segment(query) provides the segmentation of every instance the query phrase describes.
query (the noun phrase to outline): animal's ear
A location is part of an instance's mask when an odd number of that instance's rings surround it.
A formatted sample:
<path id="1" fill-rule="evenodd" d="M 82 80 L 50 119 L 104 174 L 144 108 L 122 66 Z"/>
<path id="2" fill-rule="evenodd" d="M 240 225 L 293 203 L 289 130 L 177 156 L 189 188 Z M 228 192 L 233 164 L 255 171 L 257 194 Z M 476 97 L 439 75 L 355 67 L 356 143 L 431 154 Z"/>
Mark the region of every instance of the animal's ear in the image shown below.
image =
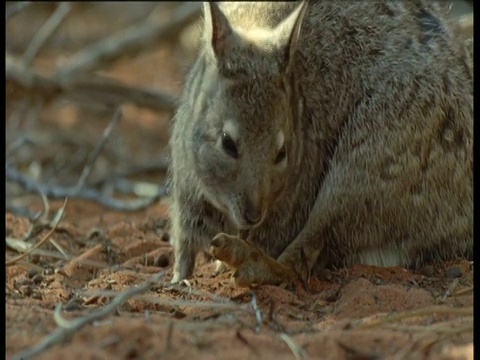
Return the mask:
<path id="1" fill-rule="evenodd" d="M 272 31 L 274 41 L 279 47 L 285 51 L 285 63 L 284 72 L 287 73 L 290 71 L 293 55 L 296 51 L 303 21 L 308 5 L 308 0 L 303 0 L 295 10 L 285 19 L 276 26 Z"/>
<path id="2" fill-rule="evenodd" d="M 212 49 L 215 56 L 220 57 L 224 55 L 233 40 L 234 33 L 228 20 L 220 9 L 217 3 L 213 2 L 204 2 L 204 15 L 205 19 L 204 24 L 204 37 L 207 47 Z"/>

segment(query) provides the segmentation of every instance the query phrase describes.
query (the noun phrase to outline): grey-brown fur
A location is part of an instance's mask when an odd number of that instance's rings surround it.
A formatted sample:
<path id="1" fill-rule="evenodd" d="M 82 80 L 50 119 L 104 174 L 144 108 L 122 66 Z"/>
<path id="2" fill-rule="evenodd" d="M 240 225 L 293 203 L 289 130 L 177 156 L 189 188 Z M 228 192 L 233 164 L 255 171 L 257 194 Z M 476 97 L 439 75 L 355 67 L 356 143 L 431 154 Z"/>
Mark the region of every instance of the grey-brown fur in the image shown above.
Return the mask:
<path id="1" fill-rule="evenodd" d="M 277 37 L 266 33 L 298 9 L 299 3 L 225 3 L 207 6 L 204 46 L 188 77 L 183 97 L 176 116 L 170 143 L 172 154 L 171 179 L 173 187 L 171 210 L 173 244 L 175 248 L 174 282 L 192 275 L 196 253 L 207 248 L 212 238 L 220 231 L 247 236 L 272 256 L 295 269 L 300 265 L 304 252 L 310 266 L 332 264 L 341 265 L 362 262 L 380 266 L 413 265 L 473 255 L 473 202 L 472 198 L 473 144 L 473 86 L 471 61 L 443 11 L 431 1 L 311 1 L 303 17 L 301 12 L 286 29 L 290 32 Z M 237 135 L 238 159 L 228 155 L 222 147 L 220 137 L 227 121 L 227 130 Z M 287 157 L 280 165 L 273 165 L 279 151 L 279 131 L 284 133 Z M 237 225 L 260 215 L 263 220 L 256 227 L 240 230 Z M 229 23 L 236 31 L 230 36 L 224 30 Z M 297 29 L 299 33 L 298 42 L 289 35 Z"/>

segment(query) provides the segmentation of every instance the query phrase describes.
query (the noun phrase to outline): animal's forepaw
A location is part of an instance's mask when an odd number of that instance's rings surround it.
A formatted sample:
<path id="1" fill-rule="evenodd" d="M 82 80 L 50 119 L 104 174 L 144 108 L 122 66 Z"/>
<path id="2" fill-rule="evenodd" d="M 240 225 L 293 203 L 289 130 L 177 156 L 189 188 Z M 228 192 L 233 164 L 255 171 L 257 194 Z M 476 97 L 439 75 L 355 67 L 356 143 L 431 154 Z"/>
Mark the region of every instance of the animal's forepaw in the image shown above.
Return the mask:
<path id="1" fill-rule="evenodd" d="M 210 244 L 209 253 L 217 259 L 230 266 L 235 268 L 245 262 L 248 257 L 248 247 L 245 246 L 245 242 L 239 238 L 222 233 L 220 233 L 214 237 Z"/>
<path id="2" fill-rule="evenodd" d="M 291 270 L 270 257 L 255 245 L 240 238 L 221 233 L 214 237 L 210 245 L 210 252 L 214 257 L 232 267 L 234 271 L 233 276 L 236 285 L 240 287 L 247 287 L 252 285 L 290 283 L 294 278 L 294 274 Z"/>

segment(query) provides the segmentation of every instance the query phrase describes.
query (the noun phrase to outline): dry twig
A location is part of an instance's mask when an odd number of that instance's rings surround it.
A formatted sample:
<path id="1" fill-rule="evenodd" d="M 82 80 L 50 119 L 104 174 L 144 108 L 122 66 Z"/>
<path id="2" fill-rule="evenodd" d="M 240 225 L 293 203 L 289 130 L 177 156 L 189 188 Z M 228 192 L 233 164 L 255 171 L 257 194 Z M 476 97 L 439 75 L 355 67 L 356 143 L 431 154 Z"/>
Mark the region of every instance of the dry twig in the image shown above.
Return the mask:
<path id="1" fill-rule="evenodd" d="M 259 308 L 257 302 L 256 295 L 252 290 L 251 293 L 251 297 L 252 297 L 251 301 L 251 305 L 254 312 L 257 323 L 255 330 L 258 334 L 260 332 L 263 324 L 263 317 L 261 312 Z"/>
<path id="2" fill-rule="evenodd" d="M 90 105 L 97 103 L 113 108 L 116 108 L 126 103 L 130 103 L 158 111 L 167 111 L 172 112 L 176 102 L 176 96 L 145 88 L 128 86 L 116 80 L 97 75 L 84 74 L 66 79 L 61 80 L 53 78 L 49 78 L 39 74 L 31 69 L 26 69 L 10 56 L 6 56 L 6 80 L 9 81 L 35 96 L 40 96 L 49 100 L 61 95 L 68 97 L 70 100 L 87 103 Z"/>
<path id="3" fill-rule="evenodd" d="M 63 216 L 67 202 L 67 198 L 66 197 L 63 204 L 58 213 L 59 215 L 56 216 L 56 220 L 51 229 L 36 245 L 30 248 L 24 253 L 21 255 L 13 259 L 6 261 L 6 266 L 10 266 L 15 264 L 20 260 L 21 260 L 32 253 L 35 249 L 39 248 L 43 243 L 47 241 L 56 229 L 60 221 Z"/>
<path id="4" fill-rule="evenodd" d="M 447 299 L 452 294 L 459 282 L 459 279 L 457 278 L 453 280 L 452 283 L 445 293 L 440 302 L 440 303 L 444 303 Z"/>
<path id="5" fill-rule="evenodd" d="M 6 175 L 7 181 L 12 181 L 16 182 L 28 191 L 42 192 L 47 196 L 53 198 L 63 198 L 67 197 L 72 198 L 79 198 L 94 201 L 112 209 L 120 211 L 135 211 L 143 209 L 151 205 L 167 194 L 167 188 L 163 186 L 159 186 L 157 194 L 151 198 L 143 199 L 126 200 L 124 201 L 108 197 L 104 195 L 100 192 L 89 188 L 84 188 L 78 191 L 73 187 L 52 186 L 45 184 L 38 183 L 26 176 L 22 174 L 12 166 L 7 164 L 6 167 Z"/>
<path id="6" fill-rule="evenodd" d="M 6 20 L 7 20 L 12 16 L 15 14 L 16 14 L 21 11 L 27 7 L 31 4 L 31 1 L 18 1 L 20 2 L 15 2 L 15 3 L 11 5 L 6 8 Z"/>
<path id="7" fill-rule="evenodd" d="M 66 18 L 70 12 L 72 7 L 72 4 L 68 2 L 61 2 L 55 11 L 51 16 L 44 24 L 36 34 L 26 49 L 22 58 L 22 64 L 24 67 L 28 67 L 44 45 L 48 40 L 55 32 Z"/>
<path id="8" fill-rule="evenodd" d="M 201 8 L 201 3 L 187 3 L 182 5 L 173 13 L 170 21 L 165 24 L 158 24 L 152 20 L 143 21 L 138 24 L 114 34 L 82 50 L 71 59 L 68 65 L 62 68 L 55 74 L 55 78 L 60 79 L 65 79 L 76 73 L 81 73 L 93 70 L 99 67 L 115 60 L 122 55 L 129 54 L 131 55 L 163 40 L 168 39 L 176 34 L 183 28 L 190 24 L 199 16 Z"/>
<path id="9" fill-rule="evenodd" d="M 95 162 L 104 146 L 109 136 L 122 117 L 122 112 L 119 107 L 115 113 L 111 121 L 104 131 L 100 140 L 94 150 L 91 154 L 87 163 L 84 168 L 80 177 L 74 189 L 77 191 L 79 191 L 83 188 L 88 177 L 93 167 Z"/>
<path id="10" fill-rule="evenodd" d="M 79 255 L 70 259 L 69 263 L 66 264 L 63 268 L 63 272 L 68 276 L 72 276 L 76 269 L 77 269 L 78 265 L 85 265 L 85 260 L 103 251 L 104 247 L 102 244 L 97 244 L 97 245 L 91 248 Z"/>
<path id="11" fill-rule="evenodd" d="M 39 342 L 38 344 L 24 351 L 13 356 L 12 360 L 24 360 L 29 359 L 41 353 L 49 348 L 66 340 L 72 336 L 83 327 L 112 313 L 120 306 L 133 297 L 144 293 L 149 290 L 152 286 L 157 284 L 164 276 L 164 271 L 153 276 L 149 279 L 136 287 L 131 288 L 118 294 L 109 304 L 90 313 L 83 317 L 72 320 L 66 320 L 61 317 L 62 305 L 60 304 L 57 305 L 54 313 L 54 319 L 59 327 Z"/>
<path id="12" fill-rule="evenodd" d="M 294 342 L 292 338 L 285 333 L 281 333 L 279 336 L 287 345 L 292 352 L 296 360 L 308 359 L 308 357 L 304 349 L 295 342 Z"/>

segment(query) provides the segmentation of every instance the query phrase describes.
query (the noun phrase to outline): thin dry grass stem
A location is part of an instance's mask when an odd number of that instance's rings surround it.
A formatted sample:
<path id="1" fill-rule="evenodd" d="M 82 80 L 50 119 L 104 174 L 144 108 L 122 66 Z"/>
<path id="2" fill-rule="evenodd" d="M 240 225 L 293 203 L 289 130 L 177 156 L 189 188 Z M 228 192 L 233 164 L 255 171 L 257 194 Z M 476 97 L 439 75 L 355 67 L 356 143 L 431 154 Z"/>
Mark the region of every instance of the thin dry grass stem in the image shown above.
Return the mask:
<path id="1" fill-rule="evenodd" d="M 97 144 L 90 156 L 74 188 L 77 192 L 81 190 L 84 186 L 87 179 L 90 174 L 95 162 L 100 154 L 114 128 L 117 126 L 123 115 L 122 111 L 119 107 L 113 115 L 112 119 L 108 125 L 105 129 L 100 140 Z"/>
<path id="2" fill-rule="evenodd" d="M 50 207 L 49 202 L 47 197 L 41 188 L 35 188 L 36 191 L 40 197 L 42 201 L 43 206 L 43 210 L 38 212 L 34 213 L 26 209 L 22 209 L 22 211 L 18 212 L 11 208 L 7 206 L 6 210 L 11 211 L 16 214 L 28 218 L 31 222 L 30 227 L 26 234 L 22 240 L 26 241 L 37 234 L 43 229 L 44 225 L 47 221 L 47 218 L 50 211 Z"/>
<path id="3" fill-rule="evenodd" d="M 70 259 L 70 260 L 63 268 L 63 270 L 67 276 L 71 276 L 79 265 L 81 264 L 85 264 L 85 260 L 101 252 L 104 248 L 102 244 L 98 244 L 77 256 Z"/>
<path id="4" fill-rule="evenodd" d="M 68 253 L 54 240 L 50 238 L 49 241 L 58 251 L 63 257 L 64 259 L 68 259 L 69 257 Z"/>
<path id="5" fill-rule="evenodd" d="M 50 17 L 43 25 L 35 35 L 32 40 L 27 47 L 23 55 L 22 60 L 22 64 L 24 67 L 28 67 L 36 56 L 51 37 L 60 26 L 66 18 L 70 12 L 72 8 L 72 4 L 68 2 L 61 2 L 58 6 L 54 12 Z"/>
<path id="6" fill-rule="evenodd" d="M 351 329 L 370 329 L 393 323 L 398 322 L 405 319 L 418 317 L 422 317 L 436 315 L 444 315 L 467 316 L 473 316 L 473 307 L 459 308 L 452 308 L 437 306 L 431 308 L 401 312 L 393 315 L 387 315 L 382 319 L 369 323 L 362 323 L 357 325 L 353 325 Z M 366 321 L 363 318 L 362 322 Z"/>
<path id="7" fill-rule="evenodd" d="M 75 260 L 76 264 L 96 268 L 103 269 L 109 266 L 105 263 L 84 258 L 80 258 L 80 256 L 74 257 L 76 256 L 67 256 L 67 258 L 61 254 L 56 252 L 42 249 L 35 249 L 30 255 L 38 255 L 44 257 L 49 257 L 61 260 L 71 261 Z"/>
<path id="8" fill-rule="evenodd" d="M 251 301 L 250 303 L 255 315 L 257 325 L 256 323 L 255 331 L 258 333 L 261 331 L 263 323 L 263 317 L 261 311 L 258 306 L 257 302 L 256 295 L 253 291 L 250 292 L 251 296 Z"/>
<path id="9" fill-rule="evenodd" d="M 35 249 L 39 248 L 42 244 L 46 242 L 55 231 L 64 213 L 66 205 L 67 205 L 68 198 L 65 198 L 64 202 L 62 206 L 58 212 L 56 218 L 56 220 L 49 232 L 35 245 L 27 250 L 26 252 L 19 256 L 13 259 L 6 261 L 6 266 L 10 266 L 16 264 L 18 261 L 23 259 L 32 253 Z"/>
<path id="10" fill-rule="evenodd" d="M 474 289 L 474 287 L 473 286 L 463 289 L 457 291 L 450 295 L 453 297 L 461 296 L 470 295 L 473 293 Z"/>
<path id="11" fill-rule="evenodd" d="M 39 194 L 42 200 L 43 206 L 43 211 L 39 217 L 39 220 L 43 222 L 44 221 L 46 221 L 48 215 L 50 210 L 50 207 L 48 199 L 44 192 L 39 192 Z"/>
<path id="12" fill-rule="evenodd" d="M 72 57 L 68 64 L 59 70 L 54 76 L 57 79 L 64 79 L 76 74 L 94 70 L 111 62 L 127 54 L 131 56 L 153 45 L 169 39 L 175 36 L 183 28 L 187 26 L 197 19 L 201 12 L 201 3 L 186 3 L 176 9 L 167 23 L 159 23 L 154 20 L 144 20 L 133 26 L 122 30 L 83 49 Z"/>
<path id="13" fill-rule="evenodd" d="M 308 359 L 308 356 L 303 348 L 296 343 L 292 338 L 285 333 L 280 333 L 279 336 L 287 345 L 292 352 L 296 360 L 299 360 Z"/>
<path id="14" fill-rule="evenodd" d="M 61 317 L 62 305 L 58 304 L 55 309 L 54 318 L 58 326 L 58 328 L 44 338 L 38 343 L 32 347 L 20 353 L 14 355 L 12 360 L 24 360 L 29 359 L 43 352 L 49 348 L 62 342 L 68 339 L 85 326 L 110 314 L 116 311 L 117 308 L 133 297 L 142 294 L 147 291 L 161 280 L 165 273 L 161 272 L 151 277 L 146 281 L 136 287 L 132 287 L 127 290 L 120 293 L 107 305 L 92 312 L 83 317 L 72 320 L 66 320 Z"/>

